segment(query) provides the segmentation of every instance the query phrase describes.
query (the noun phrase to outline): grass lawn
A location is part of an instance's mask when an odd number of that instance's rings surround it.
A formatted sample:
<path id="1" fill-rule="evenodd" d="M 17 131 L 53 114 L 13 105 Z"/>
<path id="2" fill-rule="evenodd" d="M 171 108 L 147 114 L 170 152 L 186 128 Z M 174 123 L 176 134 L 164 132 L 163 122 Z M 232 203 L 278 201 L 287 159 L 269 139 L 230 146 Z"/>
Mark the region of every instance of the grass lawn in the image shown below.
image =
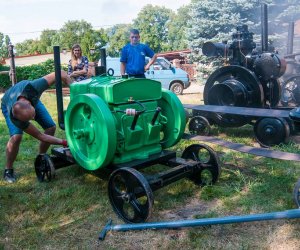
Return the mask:
<path id="1" fill-rule="evenodd" d="M 25 134 L 15 166 L 18 180 L 15 184 L 7 184 L 0 179 L 0 249 L 300 249 L 300 220 L 283 220 L 210 226 L 177 230 L 167 230 L 124 232 L 110 232 L 102 243 L 97 240 L 98 234 L 104 226 L 109 218 L 113 219 L 114 225 L 123 223 L 112 210 L 107 193 L 107 179 L 96 177 L 84 171 L 82 167 L 75 165 L 57 170 L 55 179 L 48 183 L 39 183 L 36 178 L 33 165 L 38 149 L 38 141 Z M 155 200 L 153 213 L 150 219 L 151 222 L 185 219 L 217 217 L 278 211 L 296 208 L 292 198 L 293 187 L 300 176 L 300 164 L 296 162 L 270 159 L 237 152 L 211 144 L 209 144 L 219 155 L 222 165 L 222 173 L 219 181 L 214 185 L 201 188 L 186 179 L 181 180 L 155 192 L 154 196 Z M 224 129 L 213 127 L 213 134 L 231 141 L 252 145 L 257 145 L 253 137 L 253 129 L 250 125 L 237 129 Z M 8 132 L 3 116 L 0 114 L 0 166 L 4 167 L 5 161 L 5 149 L 8 138 Z M 44 93 L 42 99 L 57 122 L 55 95 Z M 183 103 L 195 103 L 200 104 L 202 97 L 198 94 L 187 94 L 180 97 Z M 283 151 L 300 153 L 300 147 L 296 144 L 290 143 L 275 148 Z M 183 140 L 173 148 L 180 156 L 185 147 L 196 142 Z M 57 128 L 57 135 L 64 138 L 64 132 Z"/>

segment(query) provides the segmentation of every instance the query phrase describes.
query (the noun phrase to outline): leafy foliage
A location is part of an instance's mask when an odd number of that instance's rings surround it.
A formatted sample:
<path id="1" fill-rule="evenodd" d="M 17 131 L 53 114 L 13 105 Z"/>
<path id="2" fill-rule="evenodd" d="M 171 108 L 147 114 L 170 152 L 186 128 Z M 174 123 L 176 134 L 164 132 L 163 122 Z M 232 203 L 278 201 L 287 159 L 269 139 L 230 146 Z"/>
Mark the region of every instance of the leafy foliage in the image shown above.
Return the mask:
<path id="1" fill-rule="evenodd" d="M 9 36 L 5 35 L 4 34 L 0 32 L 0 59 L 3 58 L 7 58 L 8 56 L 8 46 L 10 42 L 10 40 Z"/>
<path id="2" fill-rule="evenodd" d="M 41 77 L 52 72 L 54 72 L 54 60 L 52 59 L 48 59 L 48 60 L 42 63 L 30 65 L 31 66 L 26 66 L 16 67 L 16 72 L 17 80 L 18 82 L 24 80 L 33 80 Z M 0 75 L 0 89 L 4 90 L 10 87 L 11 83 L 8 75 Z M 2 66 L 1 65 L 0 70 L 9 70 L 9 67 Z M 63 64 L 62 69 L 67 70 L 67 66 Z"/>
<path id="3" fill-rule="evenodd" d="M 95 61 L 99 59 L 100 55 L 100 51 L 96 48 L 102 47 L 107 43 L 108 39 L 108 38 L 104 30 L 102 29 L 101 29 L 97 31 L 91 30 L 86 32 L 85 34 L 81 39 L 80 43 L 82 50 L 83 55 L 87 55 L 89 60 L 91 61 Z M 95 49 L 95 53 L 92 55 L 91 56 L 90 51 L 91 49 Z"/>
<path id="4" fill-rule="evenodd" d="M 199 53 L 204 42 L 208 41 L 219 42 L 231 39 L 231 35 L 235 30 L 236 26 L 244 24 L 248 25 L 250 31 L 256 34 L 261 34 L 261 24 L 260 15 L 261 3 L 265 3 L 269 4 L 268 8 L 269 20 L 269 38 L 274 44 L 278 44 L 277 40 L 282 39 L 286 40 L 287 22 L 296 20 L 300 18 L 300 8 L 297 0 L 284 1 L 282 0 L 270 0 L 266 1 L 254 0 L 232 0 L 228 1 L 216 0 L 193 0 L 191 4 L 191 9 L 190 13 L 191 17 L 189 22 L 190 26 L 187 31 L 187 35 L 189 42 L 189 46 L 192 48 L 194 59 L 198 61 L 202 59 L 201 55 Z M 260 35 L 255 36 L 260 39 Z"/>
<path id="5" fill-rule="evenodd" d="M 173 14 L 171 17 L 169 22 L 167 23 L 168 35 L 169 50 L 182 50 L 188 48 L 188 41 L 186 37 L 186 32 L 189 27 L 190 29 L 190 23 L 189 25 L 188 21 L 190 18 L 190 9 L 189 5 L 181 7 L 177 10 L 177 14 Z"/>
<path id="6" fill-rule="evenodd" d="M 129 42 L 129 32 L 132 27 L 131 25 L 127 24 L 118 24 L 116 25 L 115 25 L 111 28 L 107 30 L 107 34 L 109 42 L 108 43 L 107 50 L 107 54 L 112 57 L 118 57 L 120 56 L 120 52 L 123 46 Z"/>
<path id="7" fill-rule="evenodd" d="M 149 45 L 155 52 L 165 51 L 170 49 L 168 42 L 168 30 L 167 26 L 169 22 L 171 17 L 175 13 L 173 11 L 164 7 L 154 6 L 150 4 L 145 6 L 139 13 L 137 19 L 134 20 L 134 26 L 140 31 L 141 35 L 141 40 L 145 43 Z"/>

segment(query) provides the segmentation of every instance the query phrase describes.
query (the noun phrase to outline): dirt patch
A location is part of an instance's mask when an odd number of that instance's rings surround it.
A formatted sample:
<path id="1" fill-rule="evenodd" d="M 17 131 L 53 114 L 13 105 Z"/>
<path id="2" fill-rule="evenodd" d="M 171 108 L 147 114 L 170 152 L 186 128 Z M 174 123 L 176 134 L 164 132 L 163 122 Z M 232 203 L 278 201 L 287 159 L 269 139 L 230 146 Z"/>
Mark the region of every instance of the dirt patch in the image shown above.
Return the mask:
<path id="1" fill-rule="evenodd" d="M 160 217 L 167 221 L 172 220 L 172 221 L 177 220 L 195 219 L 195 215 L 203 214 L 207 213 L 210 209 L 217 206 L 219 201 L 215 200 L 207 202 L 194 198 L 186 202 L 185 206 L 180 205 L 180 207 L 170 210 L 165 210 L 159 213 Z"/>

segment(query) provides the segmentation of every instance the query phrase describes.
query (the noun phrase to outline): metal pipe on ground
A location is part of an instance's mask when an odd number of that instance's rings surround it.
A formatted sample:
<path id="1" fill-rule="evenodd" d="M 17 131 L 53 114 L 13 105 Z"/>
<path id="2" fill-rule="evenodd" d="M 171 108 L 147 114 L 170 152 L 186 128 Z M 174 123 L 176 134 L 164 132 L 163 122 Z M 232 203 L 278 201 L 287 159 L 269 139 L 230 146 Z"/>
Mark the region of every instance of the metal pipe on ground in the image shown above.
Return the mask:
<path id="1" fill-rule="evenodd" d="M 293 210 L 288 210 L 277 212 L 247 215 L 234 216 L 230 216 L 218 218 L 199 219 L 191 220 L 184 220 L 164 222 L 141 223 L 135 224 L 128 224 L 112 225 L 112 220 L 109 220 L 104 229 L 100 232 L 99 236 L 99 240 L 104 240 L 106 235 L 108 231 L 127 231 L 131 230 L 162 229 L 178 229 L 186 227 L 196 227 L 209 225 L 226 224 L 238 223 L 260 221 L 272 220 L 285 219 L 293 219 L 300 218 L 300 209 L 291 209 Z"/>

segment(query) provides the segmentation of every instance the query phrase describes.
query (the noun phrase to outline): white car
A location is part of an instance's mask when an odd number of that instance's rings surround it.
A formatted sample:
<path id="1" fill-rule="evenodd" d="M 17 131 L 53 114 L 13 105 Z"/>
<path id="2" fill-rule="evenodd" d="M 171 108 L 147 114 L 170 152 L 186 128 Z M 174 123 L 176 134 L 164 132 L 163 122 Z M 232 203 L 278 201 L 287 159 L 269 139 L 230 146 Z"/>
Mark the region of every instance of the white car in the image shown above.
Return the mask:
<path id="1" fill-rule="evenodd" d="M 169 61 L 162 57 L 158 57 L 155 62 L 145 74 L 146 78 L 156 80 L 161 82 L 163 88 L 168 89 L 177 94 L 182 94 L 183 90 L 190 86 L 190 81 L 187 72 L 179 68 L 175 68 Z M 106 57 L 106 63 L 107 71 L 109 75 L 117 76 L 121 76 L 120 69 L 120 58 Z M 146 58 L 146 65 L 148 62 L 150 58 Z M 101 66 L 101 61 L 99 60 L 98 66 Z"/>

